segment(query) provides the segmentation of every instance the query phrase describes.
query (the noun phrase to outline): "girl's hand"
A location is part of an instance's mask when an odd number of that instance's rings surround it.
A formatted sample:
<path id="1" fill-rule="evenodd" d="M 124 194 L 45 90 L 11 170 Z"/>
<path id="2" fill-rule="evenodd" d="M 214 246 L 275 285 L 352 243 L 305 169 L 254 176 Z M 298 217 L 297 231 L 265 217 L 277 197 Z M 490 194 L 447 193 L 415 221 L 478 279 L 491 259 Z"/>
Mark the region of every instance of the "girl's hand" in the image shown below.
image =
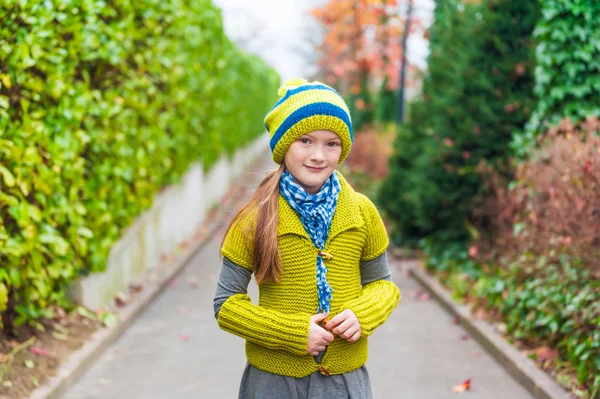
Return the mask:
<path id="1" fill-rule="evenodd" d="M 328 314 L 321 313 L 311 316 L 310 320 L 310 324 L 308 336 L 308 346 L 307 351 L 309 355 L 316 356 L 321 352 L 324 351 L 327 345 L 332 342 L 334 338 L 333 334 L 332 334 L 317 324 L 326 318 Z"/>
<path id="2" fill-rule="evenodd" d="M 326 323 L 324 327 L 328 330 L 339 336 L 349 342 L 356 342 L 360 338 L 362 331 L 361 326 L 354 312 L 349 309 L 346 309 L 338 314 Z"/>

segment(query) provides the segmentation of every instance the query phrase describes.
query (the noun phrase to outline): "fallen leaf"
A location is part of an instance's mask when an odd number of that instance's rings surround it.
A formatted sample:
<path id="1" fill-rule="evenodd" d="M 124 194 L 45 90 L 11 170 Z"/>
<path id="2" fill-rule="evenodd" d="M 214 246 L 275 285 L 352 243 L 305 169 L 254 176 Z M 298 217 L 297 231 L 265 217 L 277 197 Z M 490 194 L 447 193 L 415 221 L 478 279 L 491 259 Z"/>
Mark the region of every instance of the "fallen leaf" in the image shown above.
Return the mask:
<path id="1" fill-rule="evenodd" d="M 459 393 L 460 392 L 464 392 L 471 389 L 470 388 L 471 378 L 470 378 L 466 380 L 460 385 L 452 387 L 452 391 L 455 392 Z"/>
<path id="2" fill-rule="evenodd" d="M 185 341 L 189 341 L 190 340 L 190 336 L 185 334 L 181 334 L 183 335 L 180 335 L 180 339 L 185 342 Z"/>
<path id="3" fill-rule="evenodd" d="M 35 367 L 35 363 L 31 360 L 26 360 L 25 362 L 24 360 L 24 364 L 27 368 L 31 368 L 30 369 Z"/>
<path id="4" fill-rule="evenodd" d="M 128 304 L 128 296 L 125 294 L 121 292 L 117 294 L 114 299 L 116 306 L 121 307 L 123 307 Z"/>
<path id="5" fill-rule="evenodd" d="M 418 301 L 427 301 L 431 299 L 431 295 L 425 292 L 423 293 L 421 293 L 417 298 Z"/>
<path id="6" fill-rule="evenodd" d="M 66 335 L 55 331 L 53 331 L 52 335 L 55 339 L 63 341 L 65 341 L 69 338 Z"/>
<path id="7" fill-rule="evenodd" d="M 112 327 L 117 324 L 118 320 L 116 314 L 112 313 L 104 313 L 100 320 L 104 325 L 108 328 Z"/>
<path id="8" fill-rule="evenodd" d="M 490 316 L 489 312 L 482 308 L 478 308 L 476 312 L 475 311 L 474 316 L 480 319 L 486 319 L 490 317 Z"/>
<path id="9" fill-rule="evenodd" d="M 456 325 L 460 324 L 460 318 L 459 316 L 455 316 L 452 321 L 452 323 Z"/>
<path id="10" fill-rule="evenodd" d="M 67 317 L 68 315 L 64 309 L 59 307 L 55 311 L 55 318 L 61 319 Z"/>
<path id="11" fill-rule="evenodd" d="M 475 358 L 479 357 L 481 356 L 480 352 L 474 352 L 470 354 L 472 355 L 471 356 Z"/>
<path id="12" fill-rule="evenodd" d="M 53 328 L 60 332 L 64 334 L 68 334 L 68 330 L 63 326 L 60 324 L 58 324 L 54 323 Z"/>
<path id="13" fill-rule="evenodd" d="M 200 286 L 198 277 L 195 275 L 189 275 L 188 280 L 191 288 L 197 289 Z"/>
<path id="14" fill-rule="evenodd" d="M 38 387 L 39 385 L 39 380 L 35 377 L 31 377 L 31 382 L 32 382 L 34 386 Z"/>
<path id="15" fill-rule="evenodd" d="M 6 380 L 2 382 L 3 386 L 9 388 L 13 387 L 12 386 L 12 382 L 10 380 Z"/>
<path id="16" fill-rule="evenodd" d="M 40 347 L 34 346 L 29 348 L 29 351 L 39 356 L 52 356 L 51 352 L 48 351 Z"/>
<path id="17" fill-rule="evenodd" d="M 144 286 L 138 283 L 133 283 L 129 285 L 130 292 L 136 293 L 142 291 Z"/>
<path id="18" fill-rule="evenodd" d="M 174 278 L 170 280 L 168 286 L 169 284 L 169 287 L 173 288 L 177 287 L 178 283 L 178 279 L 176 278 Z"/>
<path id="19" fill-rule="evenodd" d="M 468 254 L 472 257 L 477 257 L 478 253 L 479 253 L 479 249 L 477 245 L 472 245 L 474 246 L 470 246 L 468 250 Z"/>
<path id="20" fill-rule="evenodd" d="M 507 327 L 505 323 L 499 323 L 496 327 L 496 331 L 503 335 L 505 335 L 507 332 Z"/>
<path id="21" fill-rule="evenodd" d="M 462 340 L 468 340 L 470 337 L 469 336 L 465 334 L 466 335 L 463 335 L 459 338 Z"/>
<path id="22" fill-rule="evenodd" d="M 557 351 L 554 349 L 550 347 L 546 346 L 542 346 L 529 351 L 529 353 L 532 353 L 536 355 L 538 360 L 543 362 L 546 361 L 551 361 L 555 359 L 558 355 Z"/>
<path id="23" fill-rule="evenodd" d="M 9 360 L 9 356 L 6 354 L 0 354 L 0 363 L 5 363 Z"/>

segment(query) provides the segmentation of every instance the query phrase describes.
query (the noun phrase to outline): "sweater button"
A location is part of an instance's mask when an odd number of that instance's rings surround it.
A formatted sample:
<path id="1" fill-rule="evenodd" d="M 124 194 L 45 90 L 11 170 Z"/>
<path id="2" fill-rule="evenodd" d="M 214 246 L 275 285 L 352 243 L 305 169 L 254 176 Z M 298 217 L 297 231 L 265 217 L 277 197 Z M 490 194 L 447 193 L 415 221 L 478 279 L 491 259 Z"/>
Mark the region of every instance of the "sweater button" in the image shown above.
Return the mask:
<path id="1" fill-rule="evenodd" d="M 327 376 L 329 376 L 329 373 L 326 368 L 321 365 L 320 364 L 318 368 L 322 375 Z"/>

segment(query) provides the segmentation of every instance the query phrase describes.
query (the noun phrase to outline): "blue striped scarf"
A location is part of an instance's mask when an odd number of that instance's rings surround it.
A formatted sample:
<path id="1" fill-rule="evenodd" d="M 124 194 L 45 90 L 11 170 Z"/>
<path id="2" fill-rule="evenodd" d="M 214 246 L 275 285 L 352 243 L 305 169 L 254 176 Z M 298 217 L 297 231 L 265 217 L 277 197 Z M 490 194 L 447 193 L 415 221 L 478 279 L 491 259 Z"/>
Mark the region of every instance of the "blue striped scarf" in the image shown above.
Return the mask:
<path id="1" fill-rule="evenodd" d="M 281 194 L 292 208 L 297 212 L 303 225 L 315 246 L 321 251 L 323 250 L 328 236 L 331 223 L 336 208 L 341 186 L 336 172 L 332 173 L 319 192 L 315 194 L 309 194 L 295 181 L 290 173 L 286 170 L 281 177 L 279 188 Z M 326 277 L 327 269 L 320 253 L 317 257 L 316 276 L 319 302 L 317 312 L 329 313 L 332 294 L 332 289 Z"/>

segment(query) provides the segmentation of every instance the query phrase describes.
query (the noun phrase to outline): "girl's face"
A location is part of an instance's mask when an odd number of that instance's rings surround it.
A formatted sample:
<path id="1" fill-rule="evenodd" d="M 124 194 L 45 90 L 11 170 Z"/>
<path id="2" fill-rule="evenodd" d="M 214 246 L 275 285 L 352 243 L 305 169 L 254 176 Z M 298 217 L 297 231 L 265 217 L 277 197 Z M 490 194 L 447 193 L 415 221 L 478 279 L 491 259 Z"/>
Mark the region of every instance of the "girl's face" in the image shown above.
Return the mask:
<path id="1" fill-rule="evenodd" d="M 340 137 L 336 134 L 327 130 L 318 130 L 303 135 L 290 145 L 284 159 L 287 170 L 291 173 L 295 180 L 299 184 L 310 194 L 314 194 L 318 192 L 324 183 L 334 171 L 338 164 L 341 155 L 342 145 Z"/>

